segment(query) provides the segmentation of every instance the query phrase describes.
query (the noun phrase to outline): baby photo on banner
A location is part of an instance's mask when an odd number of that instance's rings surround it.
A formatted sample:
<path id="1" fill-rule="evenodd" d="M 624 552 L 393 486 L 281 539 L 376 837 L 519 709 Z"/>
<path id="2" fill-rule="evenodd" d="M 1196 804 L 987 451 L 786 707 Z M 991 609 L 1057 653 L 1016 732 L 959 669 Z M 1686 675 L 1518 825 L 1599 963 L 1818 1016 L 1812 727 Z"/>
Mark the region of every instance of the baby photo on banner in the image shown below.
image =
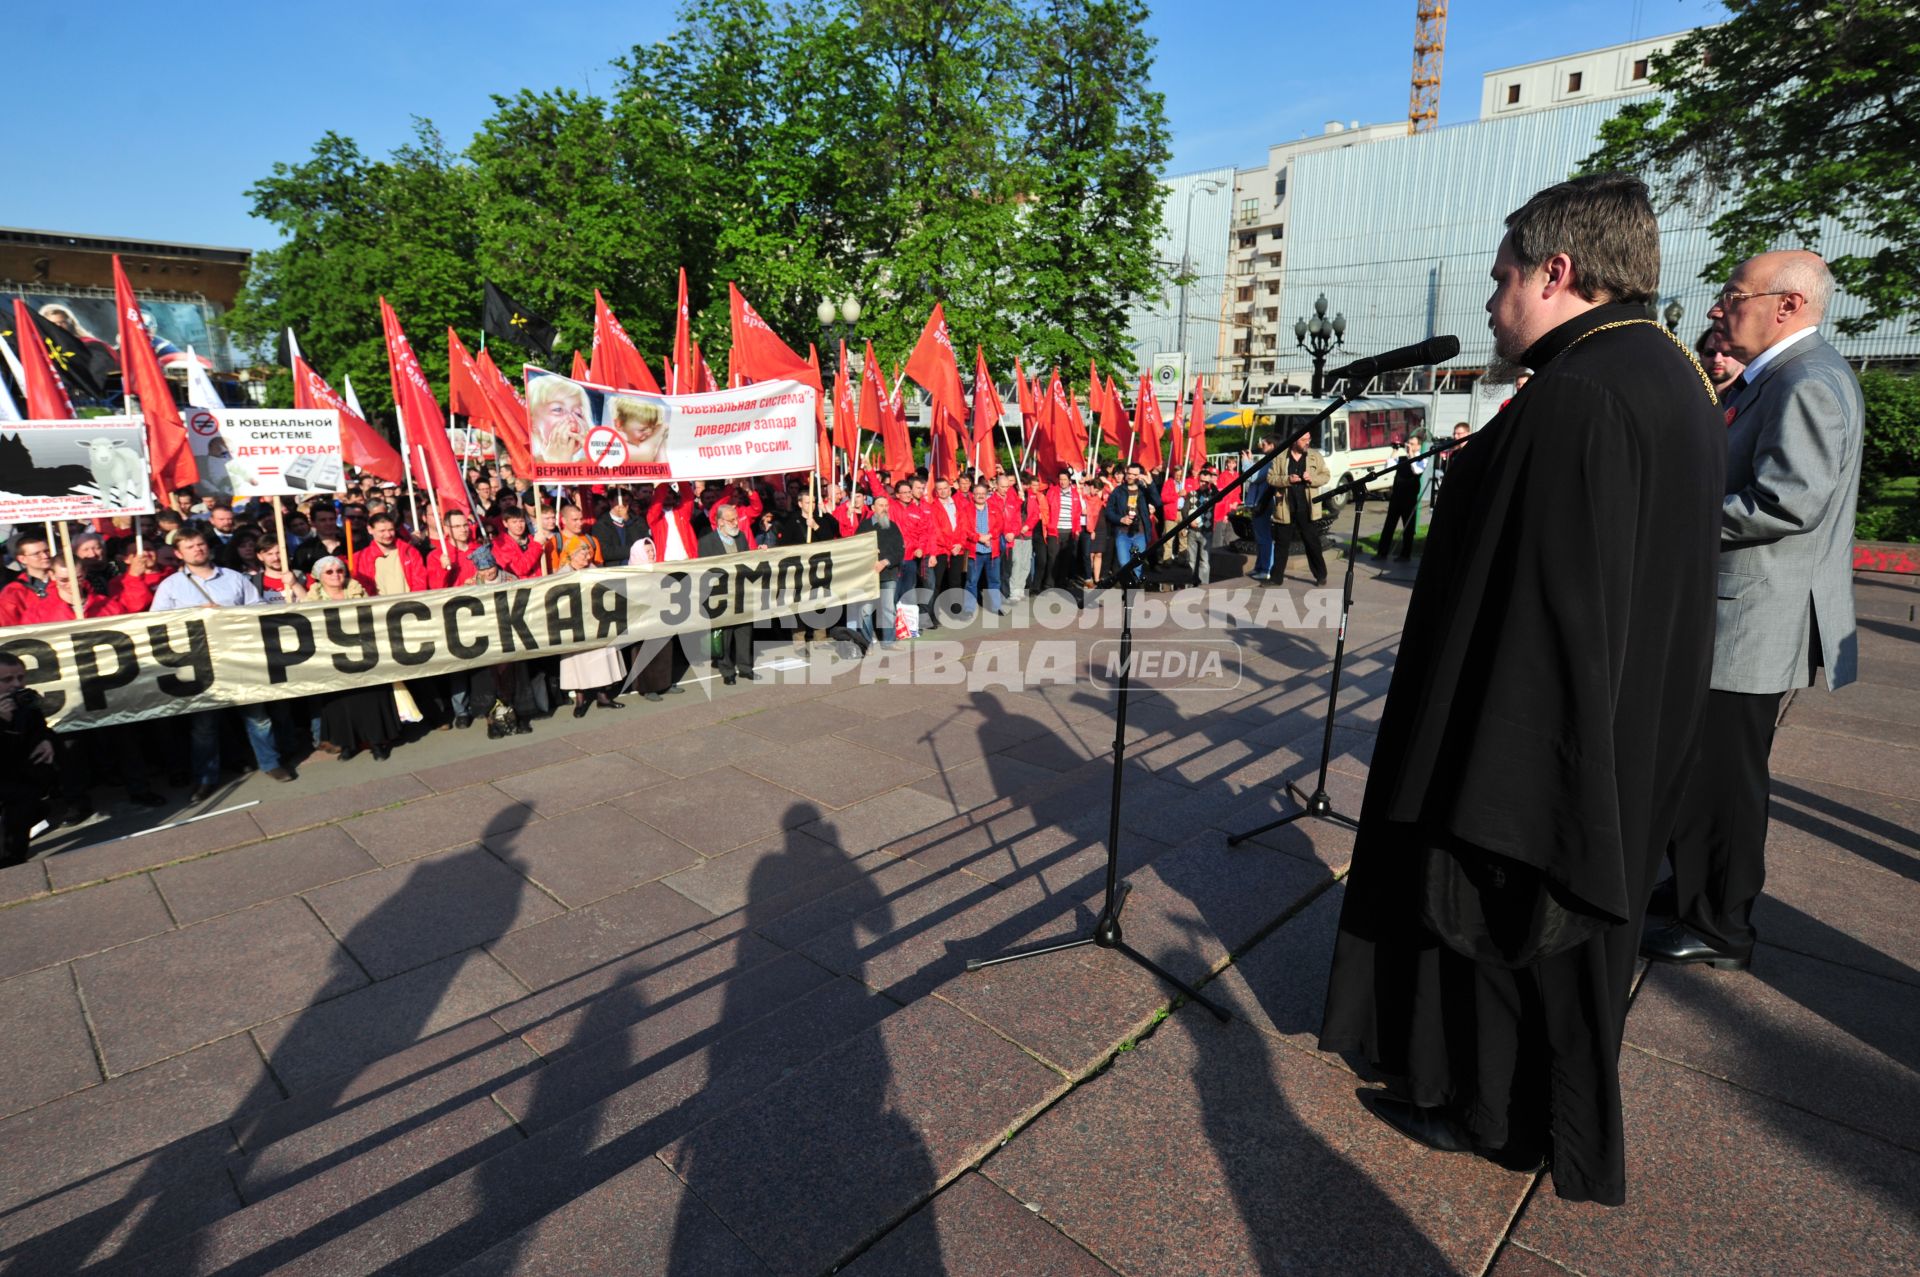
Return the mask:
<path id="1" fill-rule="evenodd" d="M 798 381 L 774 380 L 705 394 L 672 396 L 598 386 L 529 366 L 526 372 L 530 444 L 537 481 L 579 484 L 724 479 L 811 469 L 816 461 L 816 391 Z"/>
<path id="2" fill-rule="evenodd" d="M 88 419 L 15 421 L 0 427 L 0 524 L 109 517 L 153 512 L 145 430 L 142 420 L 130 417 L 97 417 Z"/>

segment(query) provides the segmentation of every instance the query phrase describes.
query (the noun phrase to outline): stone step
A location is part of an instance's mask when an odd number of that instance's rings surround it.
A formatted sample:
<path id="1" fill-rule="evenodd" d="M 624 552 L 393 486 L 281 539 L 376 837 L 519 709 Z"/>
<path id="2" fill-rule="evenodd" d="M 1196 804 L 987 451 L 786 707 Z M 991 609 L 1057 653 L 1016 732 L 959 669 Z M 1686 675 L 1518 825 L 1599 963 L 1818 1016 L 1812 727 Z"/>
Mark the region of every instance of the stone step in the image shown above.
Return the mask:
<path id="1" fill-rule="evenodd" d="M 177 1242 L 97 1271 L 121 1275 L 249 1277 L 253 1274 L 440 1274 L 481 1254 L 574 1199 L 646 1161 L 667 1144 L 747 1100 L 896 1011 L 897 1005 L 848 979 L 832 979 L 741 1027 L 706 1042 L 562 1118 L 552 1115 L 539 1092 L 517 1097 L 530 1114 L 548 1115 L 552 1121 L 522 1138 L 517 1128 L 504 1130 L 508 1112 L 492 1095 L 474 1101 L 247 1207 Z M 582 1098 L 581 1077 L 553 1074 L 564 1103 Z M 766 991 L 745 992 L 748 1011 L 758 1011 Z M 628 1027 L 624 1040 L 634 1042 L 646 1033 L 645 1022 Z"/>

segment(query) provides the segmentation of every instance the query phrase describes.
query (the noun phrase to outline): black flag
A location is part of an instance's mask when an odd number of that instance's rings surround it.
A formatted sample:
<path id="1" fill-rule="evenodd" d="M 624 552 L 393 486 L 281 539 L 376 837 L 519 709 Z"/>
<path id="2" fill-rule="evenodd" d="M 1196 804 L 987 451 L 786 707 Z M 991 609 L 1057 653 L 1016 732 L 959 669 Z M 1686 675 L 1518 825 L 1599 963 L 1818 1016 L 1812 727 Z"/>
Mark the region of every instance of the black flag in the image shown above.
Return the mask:
<path id="1" fill-rule="evenodd" d="M 498 339 L 511 341 L 524 347 L 537 356 L 545 358 L 552 350 L 558 335 L 553 325 L 510 299 L 494 283 L 486 282 L 482 327 L 484 332 Z"/>
<path id="2" fill-rule="evenodd" d="M 76 399 L 103 401 L 115 396 L 118 388 L 109 384 L 120 376 L 118 361 L 112 347 L 101 341 L 84 339 L 46 316 L 29 303 L 29 310 L 35 322 L 37 333 L 9 335 L 9 341 L 40 339 L 49 360 Z M 8 297 L 5 317 L 10 321 L 13 314 Z M 10 333 L 13 325 L 8 322 L 1 326 Z"/>

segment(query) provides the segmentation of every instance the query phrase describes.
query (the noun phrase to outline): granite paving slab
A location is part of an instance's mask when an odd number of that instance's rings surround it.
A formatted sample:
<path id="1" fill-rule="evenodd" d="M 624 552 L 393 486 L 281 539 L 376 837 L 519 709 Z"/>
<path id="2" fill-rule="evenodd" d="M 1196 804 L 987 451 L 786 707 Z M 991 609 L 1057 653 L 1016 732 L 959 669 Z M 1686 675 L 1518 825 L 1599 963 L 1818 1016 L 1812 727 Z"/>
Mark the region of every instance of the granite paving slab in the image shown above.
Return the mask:
<path id="1" fill-rule="evenodd" d="M 173 921 L 149 877 L 142 875 L 62 894 L 29 900 L 0 911 L 0 979 L 53 965 L 172 929 Z"/>
<path id="2" fill-rule="evenodd" d="M 927 1273 L 972 1277 L 1111 1277 L 1113 1271 L 981 1175 L 967 1171 L 843 1270 L 847 1277 L 924 1277 Z"/>
<path id="3" fill-rule="evenodd" d="M 632 743 L 623 752 L 635 760 L 680 778 L 687 778 L 718 768 L 732 765 L 745 758 L 783 748 L 784 744 L 744 730 L 728 721 L 692 731 Z"/>
<path id="4" fill-rule="evenodd" d="M 1900 798 L 1802 780 L 1777 778 L 1773 779 L 1768 848 L 1783 847 L 1825 855 L 1838 860 L 1861 859 L 1906 877 L 1920 879 L 1920 797 Z"/>
<path id="5" fill-rule="evenodd" d="M 1313 1053 L 1330 1063 L 1339 1064 L 1340 1056 L 1318 1051 L 1318 1041 L 1344 885 L 1336 883 L 1243 953 L 1208 986 L 1207 993 L 1225 1004 L 1233 1015 L 1297 1048 Z"/>
<path id="6" fill-rule="evenodd" d="M 818 818 L 820 806 L 799 794 L 728 765 L 706 771 L 696 776 L 612 800 L 614 805 L 635 815 L 663 833 L 706 855 L 720 854 Z"/>
<path id="7" fill-rule="evenodd" d="M 1120 1272 L 1139 1277 L 1156 1274 L 1318 1272 L 1451 1274 L 1484 1270 L 1531 1181 L 1477 1159 L 1434 1153 L 1392 1132 L 1358 1105 L 1352 1076 L 1281 1044 L 1245 1023 L 1222 1024 L 1187 1006 L 1097 1078 L 1048 1111 L 983 1166 L 985 1175 Z"/>
<path id="8" fill-rule="evenodd" d="M 1920 1152 L 1920 988 L 1764 945 L 1751 975 L 1655 964 L 1640 987 L 1627 1028 L 1627 1040 L 1635 1046 Z"/>
<path id="9" fill-rule="evenodd" d="M 771 706 L 732 720 L 734 726 L 763 737 L 787 748 L 802 748 L 825 737 L 840 733 L 856 739 L 864 726 L 874 723 L 875 719 L 829 697 L 824 696 Z"/>
<path id="10" fill-rule="evenodd" d="M 265 836 L 249 811 L 236 811 L 153 833 L 127 837 L 46 857 L 45 866 L 54 889 L 60 890 L 258 841 Z"/>
<path id="11" fill-rule="evenodd" d="M 1761 1277 L 1833 1272 L 1895 1274 L 1920 1272 L 1920 1155 L 1631 1048 L 1621 1054 L 1621 1083 L 1626 1126 L 1627 1204 L 1613 1208 L 1560 1201 L 1544 1183 L 1514 1227 L 1514 1241 L 1580 1273 L 1626 1277 L 1678 1277 L 1710 1271 Z"/>
<path id="12" fill-rule="evenodd" d="M 109 1075 L 121 1074 L 369 983 L 367 976 L 300 899 L 277 901 L 166 933 L 78 961 L 74 969 Z"/>
<path id="13" fill-rule="evenodd" d="M 265 834 L 274 836 L 376 810 L 429 795 L 433 791 L 412 773 L 381 776 L 317 794 L 270 801 L 251 809 L 249 813 Z"/>
<path id="14" fill-rule="evenodd" d="M 869 872 L 803 906 L 754 925 L 758 933 L 782 947 L 796 949 L 818 937 L 856 932 L 875 936 L 959 899 L 982 899 L 995 889 L 989 884 L 958 870 L 934 871 L 913 862 L 876 855 Z"/>
<path id="15" fill-rule="evenodd" d="M 102 1081 L 102 1075 L 70 968 L 56 966 L 0 983 L 0 1119 Z"/>
<path id="16" fill-rule="evenodd" d="M 46 874 L 45 861 L 41 859 L 0 869 L 0 908 L 47 893 L 50 889 Z"/>
<path id="17" fill-rule="evenodd" d="M 1914 791 L 1913 777 L 1920 776 L 1920 748 L 1900 745 L 1884 739 L 1864 739 L 1786 725 L 1776 731 L 1768 767 L 1774 776 L 1795 777 L 1856 788 L 1900 798 L 1911 798 Z"/>
<path id="18" fill-rule="evenodd" d="M 889 1226 L 1064 1087 L 1060 1076 L 950 1007 L 929 999 L 901 1011 L 673 1144 L 662 1158 L 773 1271 L 789 1274 L 819 1273 Z"/>
<path id="19" fill-rule="evenodd" d="M 1754 926 L 1763 942 L 1913 984 L 1920 984 L 1920 933 L 1911 923 L 1920 902 L 1920 880 L 1884 870 L 1863 861 L 1843 863 L 1782 848 L 1767 855 L 1767 886 L 1754 910 Z"/>
<path id="20" fill-rule="evenodd" d="M 454 952 L 495 941 L 517 929 L 564 912 L 561 905 L 479 846 L 437 852 L 393 867 L 308 892 L 304 897 L 346 948 L 375 979 L 384 979 Z"/>
<path id="21" fill-rule="evenodd" d="M 1004 796 L 1013 795 L 1031 786 L 1048 783 L 1058 775 L 1057 770 L 1000 753 L 975 762 L 963 764 L 917 781 L 911 788 L 947 804 L 949 816 L 964 813 Z"/>
<path id="22" fill-rule="evenodd" d="M 281 1093 L 251 1040 L 240 1034 L 47 1103 L 0 1122 L 0 1146 L 8 1150 L 0 1162 L 0 1212 L 96 1173 L 154 1152 L 197 1132 L 281 1099 Z M 156 1178 L 165 1177 L 167 1158 L 154 1171 Z"/>
<path id="23" fill-rule="evenodd" d="M 702 860 L 663 879 L 665 884 L 717 916 L 741 911 L 751 915 L 751 921 L 765 921 L 841 885 L 861 872 L 864 859 L 796 828 Z"/>
<path id="24" fill-rule="evenodd" d="M 527 989 L 484 950 L 466 950 L 257 1027 L 251 1032 L 282 1082 L 292 1094 L 305 1091 L 330 1078 L 346 1075 L 455 1025 L 480 1017 L 524 995 Z"/>
<path id="25" fill-rule="evenodd" d="M 314 827 L 293 834 L 157 870 L 152 878 L 177 920 L 185 925 L 379 869 L 379 863 L 335 825 Z"/>
<path id="26" fill-rule="evenodd" d="M 768 1272 L 749 1250 L 662 1164 L 650 1157 L 555 1211 L 455 1270 L 449 1277 L 572 1277 L 586 1273 L 645 1277 L 678 1277 L 682 1274 L 743 1275 Z"/>
<path id="27" fill-rule="evenodd" d="M 697 852 L 617 807 L 602 804 L 578 808 L 524 827 L 491 836 L 485 845 L 498 857 L 570 907 L 577 907 L 701 863 L 702 857 Z"/>
<path id="28" fill-rule="evenodd" d="M 783 743 L 786 747 L 754 754 L 738 763 L 741 769 L 830 808 L 843 807 L 928 776 L 925 767 L 838 737 L 829 741 L 798 737 Z M 803 707 L 813 709 L 820 702 L 805 702 Z"/>
<path id="29" fill-rule="evenodd" d="M 488 951 L 530 988 L 538 990 L 631 955 L 678 953 L 703 947 L 713 942 L 697 930 L 713 918 L 706 909 L 659 882 L 653 881 L 494 939 L 486 945 Z"/>
<path id="30" fill-rule="evenodd" d="M 532 809 L 487 786 L 448 793 L 349 819 L 340 826 L 384 865 L 395 865 L 434 852 L 477 842 L 540 819 Z"/>
<path id="31" fill-rule="evenodd" d="M 1262 848 L 1316 861 L 1339 873 L 1351 863 L 1355 833 L 1339 822 L 1303 817 L 1256 834 L 1252 832 L 1277 820 L 1303 812 L 1303 804 L 1281 786 L 1259 787 L 1243 797 L 1224 802 L 1213 810 L 1209 823 L 1230 835 L 1250 835 L 1239 846 L 1244 852 Z M 1336 812 L 1357 816 L 1364 793 L 1364 781 L 1338 773 L 1329 773 L 1327 792 Z M 1316 782 L 1316 774 L 1310 771 L 1303 779 L 1309 793 Z"/>
<path id="32" fill-rule="evenodd" d="M 620 753 L 603 753 L 561 762 L 494 781 L 492 786 L 544 816 L 551 817 L 637 791 L 670 779 L 669 774 Z"/>
<path id="33" fill-rule="evenodd" d="M 860 744 L 910 761 L 929 771 L 938 771 L 976 760 L 1046 733 L 1041 724 L 1024 725 L 1010 719 L 987 717 L 965 708 L 937 708 L 918 710 L 862 726 L 856 736 Z"/>
<path id="34" fill-rule="evenodd" d="M 566 759 L 585 755 L 565 736 L 544 736 L 533 743 L 503 748 L 497 745 L 472 757 L 419 770 L 413 774 L 419 782 L 437 792 L 447 792 L 538 769 Z"/>
<path id="35" fill-rule="evenodd" d="M 893 790 L 803 822 L 798 826 L 806 833 L 855 854 L 886 846 L 907 835 L 927 828 L 953 815 L 949 804 L 909 788 Z"/>

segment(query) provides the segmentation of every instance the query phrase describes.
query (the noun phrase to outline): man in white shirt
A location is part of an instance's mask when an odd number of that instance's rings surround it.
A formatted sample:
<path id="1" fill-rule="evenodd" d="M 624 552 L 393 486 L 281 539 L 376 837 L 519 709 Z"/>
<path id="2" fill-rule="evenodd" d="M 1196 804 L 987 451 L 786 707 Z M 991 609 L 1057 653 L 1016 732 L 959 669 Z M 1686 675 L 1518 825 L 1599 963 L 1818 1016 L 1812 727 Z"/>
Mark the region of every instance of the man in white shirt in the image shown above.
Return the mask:
<path id="1" fill-rule="evenodd" d="M 177 535 L 173 547 L 181 560 L 181 570 L 163 581 L 154 594 L 152 612 L 190 608 L 244 606 L 283 601 L 278 592 L 263 594 L 248 577 L 214 563 L 210 534 L 191 526 Z M 219 714 L 224 711 L 213 710 L 188 715 L 194 802 L 203 802 L 215 795 L 220 767 Z M 284 766 L 274 741 L 273 723 L 265 704 L 238 706 L 257 765 L 262 772 L 280 783 L 293 781 L 294 774 Z"/>

